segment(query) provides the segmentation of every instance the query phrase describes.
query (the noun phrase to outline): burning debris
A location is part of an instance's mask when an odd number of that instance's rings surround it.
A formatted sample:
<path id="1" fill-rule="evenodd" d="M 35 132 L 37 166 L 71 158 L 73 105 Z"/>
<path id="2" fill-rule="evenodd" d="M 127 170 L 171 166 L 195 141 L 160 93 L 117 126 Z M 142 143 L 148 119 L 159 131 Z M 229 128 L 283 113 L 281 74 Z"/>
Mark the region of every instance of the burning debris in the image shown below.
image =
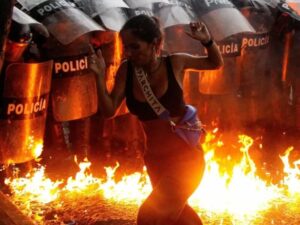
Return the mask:
<path id="1" fill-rule="evenodd" d="M 239 135 L 236 146 L 227 146 L 216 130 L 207 135 L 206 140 L 203 146 L 206 153 L 206 171 L 202 183 L 189 201 L 201 216 L 206 224 L 298 224 L 300 220 L 299 210 L 300 194 L 300 172 L 299 161 L 290 162 L 290 158 L 293 148 L 288 148 L 284 154 L 280 155 L 284 168 L 283 179 L 276 183 L 258 176 L 258 163 L 253 160 L 251 155 L 256 145 L 262 148 L 259 139 L 253 139 L 245 135 Z M 38 224 L 52 225 L 65 224 L 92 225 L 107 224 L 111 225 L 115 224 L 126 225 L 135 223 L 135 219 L 139 205 L 151 191 L 151 186 L 146 171 L 140 171 L 117 179 L 115 175 L 119 165 L 112 167 L 106 167 L 106 178 L 96 178 L 89 172 L 90 162 L 86 161 L 79 164 L 80 171 L 76 175 L 65 180 L 52 181 L 45 174 L 44 166 L 36 169 L 25 177 L 7 178 L 6 183 L 12 190 L 11 200 L 26 215 L 32 219 Z M 231 148 L 235 151 L 239 149 L 238 156 L 218 157 L 218 151 L 224 147 Z M 226 166 L 222 165 L 225 158 Z"/>
<path id="2" fill-rule="evenodd" d="M 167 35 L 164 49 L 167 53 L 184 52 L 199 54 L 199 42 L 185 41 L 185 27 L 176 25 L 188 23 L 190 19 L 200 19 L 207 23 L 225 60 L 224 68 L 215 72 L 202 71 L 191 79 L 190 100 L 199 107 L 202 119 L 208 123 L 216 119 L 220 120 L 218 125 L 228 134 L 220 134 L 217 129 L 209 132 L 203 145 L 206 155 L 206 170 L 202 183 L 189 201 L 201 216 L 205 224 L 262 224 L 300 224 L 300 159 L 292 154 L 298 151 L 291 147 L 283 146 L 280 153 L 262 143 L 262 139 L 276 139 L 271 135 L 274 128 L 280 128 L 279 133 L 286 128 L 299 129 L 299 84 L 298 71 L 299 27 L 291 28 L 299 19 L 297 14 L 287 6 L 295 6 L 299 4 L 265 1 L 267 8 L 263 9 L 260 5 L 263 1 L 191 1 L 192 5 L 187 1 L 152 4 L 145 8 L 135 1 L 122 1 L 101 5 L 102 1 L 89 1 L 73 0 L 79 7 L 68 1 L 32 1 L 18 0 L 18 5 L 24 12 L 14 7 L 13 25 L 22 24 L 29 30 L 18 39 L 9 39 L 6 50 L 21 43 L 22 51 L 12 51 L 15 55 L 6 54 L 5 63 L 12 64 L 9 70 L 3 69 L 2 78 L 11 79 L 1 86 L 5 86 L 1 102 L 0 117 L 1 161 L 7 163 L 22 163 L 37 157 L 49 150 L 56 153 L 65 148 L 78 155 L 88 141 L 89 131 L 96 133 L 103 124 L 102 115 L 97 115 L 94 119 L 95 129 L 90 129 L 86 118 L 96 113 L 96 89 L 88 67 L 89 46 L 91 42 L 96 51 L 100 48 L 107 63 L 106 84 L 109 90 L 113 88 L 116 71 L 122 59 L 122 47 L 117 33 L 130 15 L 142 13 L 160 15 Z M 26 175 L 9 176 L 5 181 L 11 192 L 8 197 L 23 214 L 39 225 L 135 225 L 138 207 L 152 190 L 146 171 L 140 170 L 127 175 L 117 176 L 118 166 L 105 167 L 105 176 L 95 176 L 90 168 L 95 164 L 86 160 L 78 164 L 78 174 L 55 180 L 47 174 L 47 162 L 35 168 Z M 267 130 L 264 137 L 251 138 L 245 135 L 231 135 L 231 129 L 254 130 L 258 128 Z M 53 115 L 46 115 L 50 101 Z M 125 125 L 124 130 L 118 129 L 118 133 L 130 133 Z M 112 34 L 108 40 L 100 40 L 108 33 Z M 28 29 L 30 25 L 38 25 L 40 29 Z M 20 74 L 24 76 L 18 87 L 15 81 L 21 78 Z M 119 115 L 128 113 L 124 106 Z M 51 121 L 50 127 L 46 126 L 46 118 Z M 273 29 L 280 34 L 280 38 L 273 34 Z M 241 15 L 232 3 L 240 7 Z M 54 161 L 63 156 L 52 156 Z M 93 145 L 98 146 L 99 142 L 92 140 Z M 235 26 L 223 26 L 234 22 Z M 79 125 L 72 122 L 78 119 Z M 40 49 L 34 54 L 35 47 Z M 99 131 L 97 138 L 102 138 Z M 191 12 L 192 7 L 197 15 Z"/>

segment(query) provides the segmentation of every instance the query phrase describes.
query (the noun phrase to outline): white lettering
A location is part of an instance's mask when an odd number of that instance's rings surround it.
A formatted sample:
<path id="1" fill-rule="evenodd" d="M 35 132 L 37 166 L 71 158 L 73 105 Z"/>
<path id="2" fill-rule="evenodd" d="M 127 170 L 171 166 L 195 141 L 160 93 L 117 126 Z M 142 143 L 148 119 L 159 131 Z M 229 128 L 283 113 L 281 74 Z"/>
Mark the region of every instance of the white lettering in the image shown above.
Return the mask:
<path id="1" fill-rule="evenodd" d="M 40 111 L 42 111 L 46 109 L 46 100 L 45 99 L 41 99 L 42 105 L 41 103 Z"/>
<path id="2" fill-rule="evenodd" d="M 57 9 L 69 6 L 74 6 L 74 4 L 66 2 L 65 0 L 60 0 L 62 1 L 53 2 L 55 3 L 50 3 L 46 5 L 43 5 L 41 8 L 37 9 L 37 12 L 42 16 L 44 16 L 45 12 L 49 12 L 54 11 Z"/>
<path id="3" fill-rule="evenodd" d="M 35 113 L 39 111 L 39 102 L 36 102 L 34 105 L 34 110 L 33 110 Z"/>
<path id="4" fill-rule="evenodd" d="M 75 60 L 60 62 L 55 62 L 55 67 L 54 65 L 55 70 L 55 74 L 57 74 L 61 72 L 67 73 L 68 72 L 74 72 L 83 70 L 88 69 L 88 60 L 86 56 L 84 58 Z"/>
<path id="5" fill-rule="evenodd" d="M 59 70 L 63 69 L 62 68 L 60 63 L 55 63 L 55 72 L 56 74 L 60 71 Z"/>
<path id="6" fill-rule="evenodd" d="M 145 10 L 137 10 L 135 11 L 136 15 L 142 15 L 153 16 L 153 13 L 151 11 Z"/>
<path id="7" fill-rule="evenodd" d="M 24 110 L 24 106 L 21 104 L 19 104 L 16 106 L 15 113 L 18 115 L 22 114 Z"/>
<path id="8" fill-rule="evenodd" d="M 45 110 L 46 108 L 47 103 L 45 98 L 41 98 L 39 101 L 27 103 L 20 103 L 16 104 L 12 103 L 8 104 L 7 111 L 7 115 L 15 114 L 18 115 L 26 115 L 35 113 L 40 112 Z"/>
<path id="9" fill-rule="evenodd" d="M 221 53 L 224 54 L 238 53 L 239 50 L 238 45 L 239 44 L 234 43 L 230 43 L 228 44 L 218 45 L 218 47 Z"/>
<path id="10" fill-rule="evenodd" d="M 205 2 L 207 6 L 207 7 L 211 7 L 213 5 L 219 5 L 226 4 L 230 4 L 232 3 L 228 0 L 205 0 Z"/>
<path id="11" fill-rule="evenodd" d="M 284 8 L 288 10 L 290 10 L 289 5 L 287 3 L 283 3 L 282 6 Z"/>
<path id="12" fill-rule="evenodd" d="M 15 110 L 15 104 L 9 104 L 8 107 L 7 111 L 7 115 L 11 115 L 9 114 Z"/>
<path id="13" fill-rule="evenodd" d="M 242 42 L 242 46 L 245 47 L 256 47 L 267 46 L 265 45 L 269 44 L 269 35 L 265 35 L 265 36 L 256 37 L 252 38 L 243 38 Z"/>
<path id="14" fill-rule="evenodd" d="M 145 97 L 153 109 L 154 110 L 155 110 L 158 115 L 162 114 L 164 111 L 165 110 L 162 105 L 158 102 L 151 89 L 150 85 L 147 81 L 146 75 L 145 75 L 143 70 L 139 68 L 135 68 L 135 71 L 137 79 L 141 87 L 144 91 L 144 93 Z"/>

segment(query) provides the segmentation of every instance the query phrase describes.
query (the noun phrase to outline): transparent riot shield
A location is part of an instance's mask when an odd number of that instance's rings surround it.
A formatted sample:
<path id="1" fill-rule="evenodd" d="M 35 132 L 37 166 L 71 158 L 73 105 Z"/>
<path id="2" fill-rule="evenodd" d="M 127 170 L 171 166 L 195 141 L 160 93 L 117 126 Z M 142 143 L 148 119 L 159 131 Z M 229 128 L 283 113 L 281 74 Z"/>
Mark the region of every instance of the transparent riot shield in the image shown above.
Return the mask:
<path id="1" fill-rule="evenodd" d="M 204 53 L 204 49 L 200 42 L 199 41 L 192 38 L 186 34 L 186 32 L 190 32 L 190 28 L 189 25 L 178 25 L 176 26 L 171 26 L 164 29 L 164 44 L 163 48 L 164 52 L 171 54 L 174 53 L 187 53 L 197 55 L 203 55 Z"/>
<path id="2" fill-rule="evenodd" d="M 124 0 L 130 8 L 130 9 L 127 10 L 127 12 L 129 16 L 130 17 L 138 15 L 143 14 L 150 16 L 154 16 L 153 8 L 155 4 L 159 4 L 161 3 L 165 4 L 169 4 L 169 1 L 167 0 L 148 0 L 142 1 L 128 0 Z"/>
<path id="3" fill-rule="evenodd" d="M 285 0 L 287 1 L 283 1 L 278 4 L 278 7 L 280 11 L 287 14 L 293 18 L 299 21 L 300 21 L 300 2 L 297 0 Z"/>
<path id="4" fill-rule="evenodd" d="M 125 2 L 121 0 L 117 0 L 113 1 L 109 0 L 100 1 L 96 0 L 73 0 L 80 9 L 88 15 L 97 21 L 100 20 L 101 24 L 102 25 L 106 28 L 110 30 L 116 31 L 120 31 L 121 28 L 125 23 L 128 19 L 128 15 L 124 9 L 129 7 Z"/>
<path id="5" fill-rule="evenodd" d="M 96 113 L 98 107 L 97 94 L 96 79 L 95 75 L 93 71 L 89 69 L 88 60 L 88 55 L 78 55 L 76 56 L 62 57 L 54 60 L 53 78 L 51 92 L 51 99 L 53 114 L 56 121 L 67 121 L 79 119 L 84 118 Z"/>
<path id="6" fill-rule="evenodd" d="M 127 8 L 129 7 L 124 1 L 120 0 L 113 0 L 115 1 L 108 0 L 104 0 L 100 1 L 96 0 L 90 0 L 91 4 L 91 8 L 94 10 L 92 14 L 93 18 L 96 15 L 100 15 L 110 9 L 115 8 Z"/>
<path id="7" fill-rule="evenodd" d="M 42 24 L 37 21 L 22 11 L 16 7 L 14 7 L 13 10 L 12 19 L 18 23 L 21 24 L 28 24 L 41 34 L 46 37 L 49 37 L 49 33 L 46 27 Z"/>
<path id="8" fill-rule="evenodd" d="M 145 0 L 141 1 L 131 0 L 124 0 L 128 5 L 131 8 L 140 8 L 138 7 L 145 8 L 152 8 L 153 4 L 158 3 L 166 3 L 166 4 L 170 3 L 169 0 Z"/>
<path id="9" fill-rule="evenodd" d="M 201 71 L 199 79 L 199 84 L 198 86 L 200 94 L 200 110 L 200 115 L 207 124 L 216 124 L 221 129 L 226 128 L 227 129 L 239 127 L 240 121 L 237 115 L 238 110 L 237 103 L 238 77 L 240 69 L 241 47 L 241 39 L 237 36 L 233 36 L 224 40 L 216 42 L 222 54 L 224 62 L 224 66 L 217 70 L 213 70 Z"/>
<path id="10" fill-rule="evenodd" d="M 176 0 L 172 0 L 169 4 L 162 3 L 158 3 L 154 4 L 154 15 L 158 17 L 160 20 L 164 28 L 172 26 L 177 25 L 189 24 L 192 21 L 198 20 L 196 14 L 193 10 L 193 8 L 191 2 L 186 0 L 182 0 L 180 1 Z"/>
<path id="11" fill-rule="evenodd" d="M 5 74 L 3 94 L 1 99 L 0 124 L 0 162 L 4 164 L 25 162 L 37 158 L 42 153 L 43 147 L 43 141 L 48 104 L 51 81 L 51 75 L 53 62 L 51 61 L 40 63 L 16 63 L 8 66 Z"/>
<path id="12" fill-rule="evenodd" d="M 87 33 L 94 31 L 100 31 L 105 29 L 95 22 L 87 15 L 78 9 L 75 4 L 65 0 L 42 0 L 38 1 L 18 0 L 18 1 L 28 12 L 33 18 L 42 23 L 55 38 L 61 43 L 65 45 L 69 44 L 78 38 Z"/>
<path id="13" fill-rule="evenodd" d="M 219 41 L 236 34 L 248 32 L 255 32 L 255 30 L 249 23 L 246 19 L 235 7 L 229 0 L 223 1 L 215 1 L 203 0 L 205 1 L 192 0 L 194 7 L 199 19 L 203 21 L 207 26 L 215 40 Z"/>
<path id="14" fill-rule="evenodd" d="M 231 38 L 217 43 L 224 59 L 224 66 L 218 70 L 204 71 L 201 75 L 199 82 L 199 89 L 200 93 L 204 94 L 215 95 L 220 95 L 232 93 L 236 93 L 237 89 L 237 76 L 238 74 L 237 59 L 241 54 L 241 40 L 238 38 Z"/>
<path id="15" fill-rule="evenodd" d="M 264 121 L 264 124 L 271 120 L 275 121 L 272 114 L 277 110 L 272 107 L 271 106 L 271 99 L 276 99 L 279 93 L 279 89 L 272 78 L 269 75 L 268 68 L 267 66 L 270 60 L 269 53 L 270 39 L 270 33 L 275 21 L 274 17 L 271 12 L 268 5 L 262 2 L 253 6 L 241 7 L 240 10 L 247 19 L 251 25 L 255 28 L 256 32 L 251 34 L 247 33 L 241 34 L 242 42 L 242 48 L 243 50 L 240 62 L 239 81 L 239 96 L 238 100 L 240 115 L 244 126 L 253 125 L 259 123 L 256 121 Z M 278 106 L 277 111 L 282 107 Z M 264 97 L 269 96 L 268 99 Z"/>
<path id="16" fill-rule="evenodd" d="M 116 31 L 120 31 L 122 27 L 126 22 L 128 20 L 128 16 L 125 11 L 124 8 L 112 8 L 98 15 L 105 27 L 109 29 L 110 30 Z"/>

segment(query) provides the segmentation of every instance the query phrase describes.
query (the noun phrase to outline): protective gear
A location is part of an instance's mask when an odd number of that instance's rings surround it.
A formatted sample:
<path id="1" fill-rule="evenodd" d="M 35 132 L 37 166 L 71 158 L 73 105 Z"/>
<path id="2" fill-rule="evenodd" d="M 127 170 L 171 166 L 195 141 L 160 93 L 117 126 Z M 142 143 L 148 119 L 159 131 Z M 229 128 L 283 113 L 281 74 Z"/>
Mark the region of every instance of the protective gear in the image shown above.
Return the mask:
<path id="1" fill-rule="evenodd" d="M 21 6 L 28 11 L 30 15 L 45 26 L 46 26 L 48 30 L 61 44 L 65 45 L 69 44 L 81 36 L 87 33 L 95 31 L 104 30 L 104 28 L 99 25 L 92 20 L 85 14 L 83 12 L 76 8 L 75 4 L 69 2 L 65 0 L 56 0 L 50 1 L 46 0 L 42 0 L 37 3 L 36 1 L 18 0 Z"/>
<path id="2" fill-rule="evenodd" d="M 29 25 L 25 24 L 20 24 L 12 20 L 11 28 L 9 33 L 8 38 L 5 49 L 5 60 L 8 62 L 15 62 L 19 61 L 22 57 L 24 52 L 28 46 L 32 39 L 32 34 Z"/>
<path id="3" fill-rule="evenodd" d="M 89 39 L 90 32 L 99 31 L 104 29 L 76 7 L 74 3 L 71 3 L 65 0 L 61 0 L 47 1 L 43 0 L 36 2 L 21 0 L 17 0 L 30 14 L 33 17 L 47 27 L 51 35 L 42 46 L 41 53 L 45 59 L 54 59 L 54 64 L 51 98 L 53 114 L 56 121 L 67 121 L 79 119 L 92 115 L 97 111 L 97 95 L 95 75 L 88 67 Z"/>
<path id="4" fill-rule="evenodd" d="M 97 91 L 95 74 L 89 69 L 88 60 L 88 55 L 84 53 L 84 55 L 65 57 L 54 59 L 54 65 L 52 87 L 52 93 L 51 98 L 53 113 L 54 117 L 56 121 L 67 121 L 79 119 L 84 118 L 96 113 L 98 107 L 97 96 Z"/>
<path id="5" fill-rule="evenodd" d="M 28 25 L 34 30 L 38 33 L 45 37 L 49 37 L 49 33 L 46 27 L 28 15 L 16 7 L 13 8 L 12 20 L 21 25 L 25 25 L 26 24 Z"/>
<path id="6" fill-rule="evenodd" d="M 126 13 L 125 8 L 129 8 L 129 7 L 124 1 L 120 0 L 115 1 L 107 0 L 102 1 L 94 0 L 88 0 L 90 1 L 82 0 L 73 0 L 79 7 L 82 10 L 88 15 L 97 21 L 101 24 L 106 28 L 110 30 L 116 31 L 120 31 L 121 28 L 125 23 L 128 19 L 128 15 Z"/>
<path id="7" fill-rule="evenodd" d="M 169 27 L 177 25 L 189 24 L 190 22 L 195 21 L 197 20 L 197 16 L 192 6 L 189 1 L 183 1 L 176 0 L 178 1 L 172 1 L 172 2 L 168 4 L 162 3 L 158 3 L 154 4 L 153 11 L 155 16 L 158 17 L 162 24 L 162 27 L 166 28 Z"/>
<path id="8" fill-rule="evenodd" d="M 46 115 L 48 106 L 48 99 L 50 90 L 51 78 L 51 74 L 53 62 L 51 61 L 40 63 L 13 63 L 8 66 L 5 74 L 3 94 L 1 101 L 0 114 L 0 162 L 5 164 L 14 163 L 22 163 L 37 158 L 42 152 Z"/>
<path id="9" fill-rule="evenodd" d="M 203 1 L 193 0 L 191 4 L 194 4 L 195 11 L 198 15 L 199 19 L 206 24 L 215 40 L 219 41 L 236 34 L 247 32 L 255 32 L 255 30 L 249 23 L 246 19 L 234 6 L 229 0 L 223 1 Z M 226 24 L 230 24 L 230 26 L 226 26 Z"/>
<path id="10" fill-rule="evenodd" d="M 239 79 L 239 90 L 238 94 L 239 112 L 243 126 L 249 127 L 250 126 L 257 125 L 259 121 L 267 121 L 273 117 L 272 114 L 276 110 L 271 108 L 269 99 L 275 99 L 274 91 L 276 88 L 273 82 L 270 82 L 270 78 L 267 74 L 267 65 L 270 60 L 268 56 L 270 43 L 270 32 L 275 22 L 274 17 L 271 15 L 267 3 L 262 5 L 263 1 L 260 4 L 239 8 L 252 26 L 256 29 L 256 33 L 252 34 L 242 34 L 242 47 L 243 51 L 241 59 L 239 63 L 240 65 Z M 265 96 L 273 96 L 266 100 Z"/>
<path id="11" fill-rule="evenodd" d="M 287 14 L 294 19 L 298 21 L 300 21 L 300 3 L 295 1 L 288 0 L 283 2 L 282 2 L 278 4 L 278 8 L 282 13 L 286 13 Z"/>

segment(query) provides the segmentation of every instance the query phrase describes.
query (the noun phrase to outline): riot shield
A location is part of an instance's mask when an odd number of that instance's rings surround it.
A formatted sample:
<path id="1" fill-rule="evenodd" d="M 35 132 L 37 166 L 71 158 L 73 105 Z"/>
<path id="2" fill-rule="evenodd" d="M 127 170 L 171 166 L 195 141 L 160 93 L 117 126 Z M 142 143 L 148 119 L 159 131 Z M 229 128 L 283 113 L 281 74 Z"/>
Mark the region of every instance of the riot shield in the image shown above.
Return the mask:
<path id="1" fill-rule="evenodd" d="M 131 17 L 138 15 L 143 14 L 150 16 L 154 16 L 153 8 L 155 4 L 169 4 L 169 1 L 167 0 L 148 0 L 142 1 L 128 0 L 124 0 L 130 8 L 130 9 L 126 10 L 130 18 Z"/>
<path id="2" fill-rule="evenodd" d="M 183 52 L 196 55 L 204 55 L 204 49 L 200 42 L 199 41 L 192 38 L 185 33 L 186 31 L 190 31 L 190 29 L 189 25 L 179 25 L 175 26 L 171 26 L 164 29 L 164 37 L 165 35 L 163 50 L 168 53 L 170 54 L 177 53 L 181 53 Z"/>
<path id="3" fill-rule="evenodd" d="M 54 117 L 56 121 L 67 121 L 79 119 L 90 116 L 96 112 L 98 107 L 97 98 L 97 93 L 96 80 L 95 75 L 93 71 L 89 69 L 88 60 L 88 55 L 77 55 L 75 56 L 71 56 L 58 58 L 54 59 L 54 64 L 52 86 L 51 100 L 53 113 Z"/>
<path id="4" fill-rule="evenodd" d="M 31 27 L 37 31 L 42 35 L 46 37 L 49 37 L 49 33 L 46 27 L 42 24 L 37 21 L 22 11 L 16 7 L 14 7 L 13 10 L 12 19 L 16 22 L 20 24 L 27 24 L 31 26 Z"/>
<path id="5" fill-rule="evenodd" d="M 170 4 L 162 3 L 158 3 L 154 4 L 154 9 L 153 7 L 154 15 L 159 18 L 164 28 L 176 25 L 181 25 L 188 24 L 192 21 L 198 20 L 197 19 L 197 17 L 193 9 L 191 2 L 187 0 L 183 0 L 179 1 L 178 0 L 174 0 L 169 3 Z"/>
<path id="6" fill-rule="evenodd" d="M 110 30 L 116 31 L 120 31 L 122 27 L 126 22 L 128 20 L 128 16 L 125 11 L 124 8 L 112 8 L 98 15 L 105 27 L 109 29 Z"/>
<path id="7" fill-rule="evenodd" d="M 300 21 L 300 2 L 297 0 L 285 0 L 287 1 L 280 2 L 278 5 L 279 10 L 284 13 L 288 14 L 290 16 L 294 19 L 298 21 Z"/>
<path id="8" fill-rule="evenodd" d="M 229 0 L 222 1 L 218 1 L 204 0 L 203 1 L 193 0 L 192 2 L 199 19 L 203 21 L 207 26 L 215 40 L 219 41 L 236 34 L 248 32 L 255 32 L 255 30 L 249 23 L 246 19 L 234 6 Z"/>
<path id="9" fill-rule="evenodd" d="M 125 11 L 124 8 L 129 8 L 127 4 L 123 1 L 121 0 L 117 0 L 113 1 L 109 0 L 100 1 L 96 0 L 73 0 L 78 6 L 78 7 L 88 15 L 97 21 L 100 20 L 101 25 L 110 30 L 116 31 L 120 31 L 121 28 L 125 23 L 128 19 L 128 16 Z"/>
<path id="10" fill-rule="evenodd" d="M 269 6 L 260 2 L 261 3 L 254 6 L 250 6 L 239 8 L 251 25 L 255 28 L 256 32 L 251 34 L 247 33 L 241 34 L 243 51 L 240 62 L 239 81 L 239 98 L 238 100 L 240 113 L 239 114 L 242 119 L 243 124 L 248 126 L 257 123 L 257 121 L 263 121 L 272 120 L 272 115 L 275 110 L 270 108 L 270 99 L 275 99 L 275 85 L 274 80 L 267 75 L 267 64 L 270 59 L 268 56 L 270 43 L 270 33 L 275 21 L 274 17 L 270 11 Z M 270 96 L 266 100 L 265 96 Z"/>
<path id="11" fill-rule="evenodd" d="M 237 77 L 238 69 L 236 65 L 237 61 L 237 57 L 239 57 L 241 53 L 241 40 L 238 38 L 231 38 L 217 43 L 224 59 L 224 66 L 218 70 L 204 71 L 201 75 L 199 82 L 199 89 L 200 93 L 204 94 L 215 95 L 221 95 L 233 93 L 237 92 Z"/>
<path id="12" fill-rule="evenodd" d="M 75 4 L 65 0 L 44 0 L 34 1 L 22 0 L 18 0 L 24 9 L 28 10 L 29 14 L 35 19 L 40 22 L 47 27 L 48 31 L 61 43 L 65 45 L 69 44 L 81 36 L 87 33 L 94 31 L 104 30 L 105 29 L 95 22 L 88 16 L 77 8 Z"/>
<path id="13" fill-rule="evenodd" d="M 90 0 L 91 2 L 91 8 L 94 10 L 91 16 L 93 17 L 97 15 L 101 15 L 101 14 L 106 12 L 108 10 L 114 8 L 128 8 L 128 6 L 124 1 L 120 0 L 113 0 L 115 1 L 107 0 L 101 0 L 103 1 L 95 0 Z"/>
<path id="14" fill-rule="evenodd" d="M 131 0 L 124 0 L 130 8 L 149 8 L 151 9 L 153 5 L 153 4 L 158 3 L 164 3 L 168 4 L 169 2 L 169 0 L 145 0 L 141 1 Z"/>
<path id="15" fill-rule="evenodd" d="M 43 141 L 48 103 L 51 81 L 51 75 L 53 62 L 51 61 L 40 63 L 20 63 L 10 64 L 7 68 L 5 76 L 3 93 L 1 101 L 0 116 L 0 162 L 5 164 L 25 162 L 37 158 L 41 154 L 43 147 Z"/>

